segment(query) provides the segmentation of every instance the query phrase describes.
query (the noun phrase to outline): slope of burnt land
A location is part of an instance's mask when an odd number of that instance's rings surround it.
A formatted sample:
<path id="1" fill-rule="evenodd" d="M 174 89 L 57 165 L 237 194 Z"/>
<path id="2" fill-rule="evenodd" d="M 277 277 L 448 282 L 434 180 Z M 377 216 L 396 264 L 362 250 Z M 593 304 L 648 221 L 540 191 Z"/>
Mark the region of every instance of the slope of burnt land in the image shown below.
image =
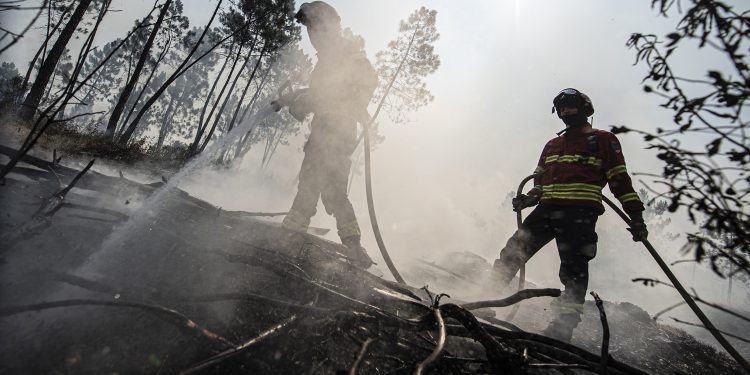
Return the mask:
<path id="1" fill-rule="evenodd" d="M 524 330 L 479 310 L 475 316 L 459 306 L 463 302 L 441 296 L 439 288 L 420 289 L 384 280 L 350 264 L 346 248 L 305 233 L 290 232 L 251 213 L 224 211 L 175 188 L 163 194 L 157 205 L 140 207 L 144 199 L 156 193 L 163 183 L 147 184 L 97 173 L 95 166 L 85 172 L 29 155 L 9 176 L 0 190 L 0 338 L 0 373 L 66 373 L 89 374 L 116 373 L 413 373 L 419 369 L 426 373 L 570 373 L 599 372 L 604 365 L 610 374 L 739 373 L 730 360 L 678 330 L 653 323 L 645 312 L 633 306 L 605 304 L 614 336 L 634 342 L 613 341 L 607 362 L 600 359 L 601 329 L 596 308 L 587 305 L 586 316 L 571 346 L 534 333 L 545 310 L 531 300 L 524 302 L 513 323 Z M 0 148 L 7 155 L 14 150 Z"/>

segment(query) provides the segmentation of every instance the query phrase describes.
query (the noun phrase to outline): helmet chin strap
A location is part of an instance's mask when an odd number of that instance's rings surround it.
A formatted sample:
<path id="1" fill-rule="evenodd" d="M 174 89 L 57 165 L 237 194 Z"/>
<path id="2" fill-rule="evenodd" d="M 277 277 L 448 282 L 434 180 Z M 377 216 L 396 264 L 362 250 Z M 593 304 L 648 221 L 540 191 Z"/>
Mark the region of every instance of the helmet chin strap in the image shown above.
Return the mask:
<path id="1" fill-rule="evenodd" d="M 567 126 L 562 130 L 556 133 L 558 137 L 559 136 L 564 133 L 571 129 L 577 128 L 583 126 L 588 123 L 587 122 L 588 118 L 587 117 L 583 117 L 583 121 L 581 121 L 574 123 L 567 123 L 563 118 L 563 120 Z M 592 124 L 593 122 L 593 116 L 592 118 Z"/>

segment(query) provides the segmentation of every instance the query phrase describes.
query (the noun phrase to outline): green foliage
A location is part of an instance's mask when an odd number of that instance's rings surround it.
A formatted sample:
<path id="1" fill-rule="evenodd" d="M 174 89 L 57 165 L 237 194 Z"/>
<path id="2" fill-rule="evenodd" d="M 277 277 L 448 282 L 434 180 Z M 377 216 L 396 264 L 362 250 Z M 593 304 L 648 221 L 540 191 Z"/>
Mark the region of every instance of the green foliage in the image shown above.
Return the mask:
<path id="1" fill-rule="evenodd" d="M 750 70 L 745 52 L 750 41 L 750 21 L 747 10 L 737 11 L 722 2 L 710 0 L 692 0 L 684 13 L 677 0 L 653 0 L 652 4 L 665 18 L 678 8 L 681 18 L 675 30 L 662 39 L 655 35 L 633 34 L 626 45 L 636 51 L 636 62 L 647 65 L 650 71 L 644 79 L 644 91 L 664 98 L 663 107 L 674 112 L 672 129 L 659 129 L 654 133 L 630 129 L 626 127 L 614 127 L 613 132 L 633 131 L 642 134 L 664 164 L 659 182 L 668 188 L 664 195 L 669 200 L 668 211 L 675 211 L 681 207 L 685 209 L 690 219 L 701 227 L 700 231 L 688 235 L 689 246 L 694 252 L 697 260 L 709 259 L 714 270 L 722 276 L 728 271 L 750 273 L 750 215 L 747 208 L 750 203 L 750 140 L 747 135 L 748 120 L 745 111 L 750 99 Z M 675 67 L 674 58 L 678 51 L 712 55 L 721 59 L 713 66 L 705 66 L 705 77 L 683 77 Z"/>
<path id="2" fill-rule="evenodd" d="M 440 65 L 440 58 L 434 51 L 434 43 L 440 38 L 436 26 L 436 11 L 421 7 L 400 23 L 398 37 L 389 43 L 387 50 L 376 53 L 376 68 L 380 77 L 380 85 L 374 95 L 373 102 L 377 103 L 386 95 L 384 106 L 390 117 L 395 123 L 402 123 L 407 121 L 407 112 L 414 111 L 431 102 L 434 98 L 428 89 L 424 80 L 426 76 L 435 72 Z M 390 82 L 393 81 L 391 91 Z"/>

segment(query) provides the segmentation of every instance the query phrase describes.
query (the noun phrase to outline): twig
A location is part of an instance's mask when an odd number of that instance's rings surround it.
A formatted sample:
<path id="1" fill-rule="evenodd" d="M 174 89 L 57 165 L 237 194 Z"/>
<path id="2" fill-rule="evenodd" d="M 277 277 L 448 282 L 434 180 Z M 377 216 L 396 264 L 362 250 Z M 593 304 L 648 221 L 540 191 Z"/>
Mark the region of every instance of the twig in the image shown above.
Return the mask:
<path id="1" fill-rule="evenodd" d="M 96 159 L 92 159 L 82 171 L 80 171 L 66 187 L 60 190 L 44 201 L 38 210 L 33 215 L 34 218 L 41 218 L 50 217 L 56 213 L 61 208 L 66 195 L 76 185 L 80 179 L 91 167 Z"/>
<path id="2" fill-rule="evenodd" d="M 444 312 L 446 316 L 458 320 L 468 331 L 471 338 L 481 343 L 484 347 L 491 365 L 499 369 L 511 367 L 516 367 L 522 364 L 521 358 L 510 348 L 504 346 L 488 333 L 481 323 L 479 323 L 474 315 L 466 309 L 461 306 L 449 303 L 440 307 Z"/>
<path id="3" fill-rule="evenodd" d="M 287 327 L 297 319 L 297 315 L 293 315 L 274 326 L 262 332 L 258 335 L 247 341 L 237 346 L 220 353 L 198 363 L 181 372 L 180 375 L 184 375 L 194 373 L 232 357 L 246 350 L 253 345 L 274 334 L 283 328 Z"/>
<path id="4" fill-rule="evenodd" d="M 706 327 L 700 324 L 683 321 L 674 317 L 669 317 L 672 319 L 676 322 L 679 323 L 691 326 L 707 329 Z M 722 334 L 736 339 L 743 342 L 748 343 L 750 343 L 750 339 L 749 339 L 742 337 L 729 333 L 726 332 L 722 330 L 719 330 Z"/>
<path id="5" fill-rule="evenodd" d="M 750 322 L 750 318 L 749 318 L 731 310 L 718 304 L 714 303 L 708 302 L 699 297 L 693 289 L 693 298 L 697 301 L 705 305 L 707 305 L 721 311 L 736 317 L 745 321 Z"/>
<path id="6" fill-rule="evenodd" d="M 607 364 L 609 355 L 608 352 L 609 345 L 610 333 L 609 327 L 607 321 L 606 313 L 604 309 L 603 302 L 597 293 L 591 290 L 590 294 L 594 297 L 596 304 L 599 313 L 603 331 L 603 335 L 601 347 L 600 372 L 601 375 L 606 375 L 607 373 L 608 366 Z"/>
<path id="7" fill-rule="evenodd" d="M 285 307 L 325 313 L 329 313 L 333 310 L 327 308 L 309 305 L 304 305 L 268 297 L 256 294 L 243 292 L 244 293 L 225 293 L 219 294 L 188 297 L 180 300 L 180 302 L 212 302 L 233 300 L 248 301 L 261 301 L 265 304 L 271 304 L 280 305 Z"/>
<path id="8" fill-rule="evenodd" d="M 481 308 L 494 307 L 504 307 L 509 306 L 526 299 L 537 297 L 543 297 L 547 296 L 552 297 L 557 297 L 561 295 L 561 291 L 559 289 L 549 288 L 543 289 L 524 289 L 504 299 L 483 301 L 474 302 L 462 304 L 461 307 L 468 310 L 473 310 Z"/>
<path id="9" fill-rule="evenodd" d="M 750 322 L 750 318 L 749 318 L 729 309 L 718 304 L 709 302 L 702 299 L 693 288 L 691 288 L 692 298 L 696 301 L 719 310 L 743 320 Z M 658 280 L 658 279 L 641 278 L 637 278 L 632 280 L 634 282 L 642 282 L 646 285 L 652 286 L 658 284 L 664 285 L 669 287 L 676 288 L 672 285 Z M 664 310 L 657 315 L 657 316 L 662 314 L 677 306 L 675 306 Z"/>
<path id="10" fill-rule="evenodd" d="M 654 315 L 652 319 L 655 320 L 657 320 L 661 315 L 674 309 L 685 304 L 684 300 L 674 304 L 660 311 Z"/>
<path id="11" fill-rule="evenodd" d="M 92 159 L 83 170 L 76 175 L 73 180 L 69 183 L 67 187 L 59 191 L 56 195 L 62 198 L 64 198 L 67 193 L 73 188 L 84 174 L 91 168 L 95 161 L 95 159 Z"/>
<path id="12" fill-rule="evenodd" d="M 50 309 L 55 308 L 87 305 L 117 307 L 130 307 L 157 313 L 170 318 L 169 322 L 186 331 L 208 339 L 214 342 L 220 343 L 224 346 L 232 346 L 236 345 L 225 338 L 202 327 L 184 315 L 174 310 L 161 306 L 136 302 L 124 301 L 110 301 L 83 299 L 66 300 L 40 303 L 28 305 L 12 306 L 0 307 L 0 317 L 4 317 L 18 314 L 26 312 Z"/>
<path id="13" fill-rule="evenodd" d="M 0 55 L 9 48 L 18 42 L 18 40 L 24 36 L 24 35 L 31 27 L 37 20 L 41 14 L 47 6 L 47 0 L 44 0 L 36 15 L 32 19 L 29 23 L 23 30 L 20 34 L 14 34 L 11 42 L 5 46 L 0 50 Z M 25 8 L 28 9 L 34 9 L 32 8 Z"/>
<path id="14" fill-rule="evenodd" d="M 441 314 L 440 307 L 433 309 L 434 317 L 438 325 L 438 330 L 439 334 L 437 344 L 434 350 L 430 354 L 429 356 L 419 363 L 415 371 L 415 375 L 421 375 L 426 367 L 438 359 L 442 353 L 445 344 L 446 338 L 446 328 Z"/>
<path id="15" fill-rule="evenodd" d="M 591 367 L 595 368 L 600 361 L 599 356 L 569 343 L 560 341 L 549 337 L 529 332 L 519 332 L 509 331 L 487 324 L 482 324 L 482 327 L 490 334 L 495 337 L 507 340 L 515 340 L 524 345 L 534 345 L 537 351 L 550 355 L 563 353 L 569 357 L 575 356 L 586 361 L 591 362 Z M 646 372 L 610 358 L 608 362 L 609 367 L 624 373 L 632 374 L 647 375 Z M 463 336 L 468 334 L 464 327 L 447 325 L 448 334 Z M 567 363 L 572 360 L 566 360 Z"/>
<path id="16" fill-rule="evenodd" d="M 356 375 L 358 367 L 367 351 L 368 347 L 368 346 L 375 340 L 371 338 L 367 338 L 362 345 L 362 346 L 355 361 L 352 365 L 349 372 L 349 375 Z"/>

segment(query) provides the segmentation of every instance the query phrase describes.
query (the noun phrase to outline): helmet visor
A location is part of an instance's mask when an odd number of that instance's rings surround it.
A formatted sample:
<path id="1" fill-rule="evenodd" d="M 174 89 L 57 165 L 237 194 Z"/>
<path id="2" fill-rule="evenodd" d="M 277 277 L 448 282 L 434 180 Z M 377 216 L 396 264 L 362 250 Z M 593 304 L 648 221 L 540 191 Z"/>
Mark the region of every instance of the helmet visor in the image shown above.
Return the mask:
<path id="1" fill-rule="evenodd" d="M 571 107 L 579 107 L 583 105 L 583 100 L 580 95 L 580 92 L 575 89 L 570 88 L 560 91 L 553 101 L 554 108 Z"/>

